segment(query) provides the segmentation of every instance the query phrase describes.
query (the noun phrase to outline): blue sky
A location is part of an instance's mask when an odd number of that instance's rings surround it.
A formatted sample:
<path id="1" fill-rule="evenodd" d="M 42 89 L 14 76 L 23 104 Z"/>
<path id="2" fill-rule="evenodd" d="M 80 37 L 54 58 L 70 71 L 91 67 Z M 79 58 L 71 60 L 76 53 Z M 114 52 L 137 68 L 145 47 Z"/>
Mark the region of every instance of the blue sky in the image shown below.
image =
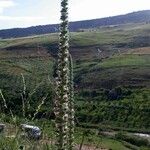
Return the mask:
<path id="1" fill-rule="evenodd" d="M 12 28 L 17 27 L 26 27 L 30 26 L 47 24 L 58 23 L 60 22 L 59 17 L 60 13 L 60 1 L 62 0 L 0 0 L 0 29 Z M 117 15 L 140 10 L 150 10 L 150 0 L 69 0 L 69 20 L 71 21 L 82 20 L 98 18 Z"/>

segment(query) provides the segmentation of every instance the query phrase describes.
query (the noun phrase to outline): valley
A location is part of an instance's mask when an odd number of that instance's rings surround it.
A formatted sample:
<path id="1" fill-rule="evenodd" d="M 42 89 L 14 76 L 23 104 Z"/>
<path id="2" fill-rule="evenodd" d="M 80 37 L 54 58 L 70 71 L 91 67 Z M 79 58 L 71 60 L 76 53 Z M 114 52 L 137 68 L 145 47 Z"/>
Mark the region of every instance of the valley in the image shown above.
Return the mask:
<path id="1" fill-rule="evenodd" d="M 83 127 L 79 130 L 97 129 L 100 131 L 116 131 L 117 129 L 119 135 L 125 143 L 122 145 L 128 144 L 128 137 L 120 134 L 120 132 L 132 132 L 150 134 L 150 74 L 150 23 L 131 23 L 114 26 L 108 26 L 85 29 L 84 31 L 72 32 L 70 34 L 70 51 L 73 58 L 74 66 L 74 79 L 75 97 L 76 123 L 78 128 Z M 30 108 L 26 110 L 26 118 L 30 120 L 35 112 L 42 99 L 46 97 L 46 100 L 36 117 L 36 119 L 48 119 L 52 121 L 54 120 L 53 107 L 54 73 L 58 49 L 58 33 L 52 33 L 44 35 L 37 35 L 26 37 L 6 39 L 0 39 L 0 88 L 6 100 L 7 106 L 18 118 L 22 118 L 22 100 L 21 96 L 26 86 L 25 97 L 30 104 Z M 5 103 L 1 95 L 0 97 L 1 121 L 11 121 L 11 114 L 8 116 L 2 115 L 10 112 L 3 107 Z M 105 148 L 108 143 L 112 144 L 114 140 L 121 142 L 114 139 L 106 139 L 109 137 L 104 137 L 102 140 Z M 148 150 L 149 146 L 141 147 L 135 144 L 139 148 Z M 22 74 L 25 81 L 25 86 L 22 78 Z M 117 148 L 112 148 L 113 150 L 117 150 Z M 77 132 L 79 135 L 80 131 Z"/>

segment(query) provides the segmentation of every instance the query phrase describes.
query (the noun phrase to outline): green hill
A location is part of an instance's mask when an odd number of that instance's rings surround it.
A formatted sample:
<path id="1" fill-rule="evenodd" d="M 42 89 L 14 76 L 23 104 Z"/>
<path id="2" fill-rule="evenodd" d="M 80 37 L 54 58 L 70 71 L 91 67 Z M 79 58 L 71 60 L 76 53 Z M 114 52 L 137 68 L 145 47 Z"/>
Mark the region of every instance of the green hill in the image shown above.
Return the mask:
<path id="1" fill-rule="evenodd" d="M 71 22 L 69 24 L 69 30 L 72 32 L 82 31 L 85 29 L 96 28 L 106 26 L 117 26 L 122 24 L 126 24 L 143 23 L 150 23 L 150 10 L 142 10 L 144 11 L 139 11 L 126 14 L 122 15 L 109 17 L 97 19 L 87 20 Z M 59 30 L 59 25 L 57 24 L 53 24 L 49 25 L 44 25 L 34 26 L 26 28 L 17 28 L 0 30 L 0 38 L 7 39 L 5 38 L 10 38 L 25 37 L 35 35 L 39 35 L 51 33 L 57 33 Z"/>
<path id="2" fill-rule="evenodd" d="M 100 125 L 105 124 L 117 127 L 121 127 L 143 129 L 150 129 L 150 80 L 150 24 L 142 23 L 138 24 L 131 24 L 112 26 L 108 26 L 90 29 L 79 32 L 70 32 L 70 50 L 74 61 L 75 89 L 76 107 L 77 111 L 76 115 L 80 123 L 86 123 L 90 125 Z M 35 100 L 40 103 L 41 98 L 48 93 L 48 99 L 52 100 L 51 85 L 53 71 L 53 67 L 57 53 L 58 47 L 58 34 L 54 33 L 45 35 L 22 38 L 0 40 L 0 88 L 5 96 L 9 106 L 13 111 L 19 114 L 21 110 L 20 106 L 22 102 L 20 94 L 23 92 L 22 74 L 23 74 L 26 82 L 27 91 L 26 96 L 30 101 L 33 107 L 29 110 L 33 113 L 36 106 Z M 51 110 L 46 106 L 52 104 L 52 101 L 48 101 L 43 107 L 39 115 L 43 114 L 46 118 Z M 1 106 L 4 104 L 0 96 Z"/>

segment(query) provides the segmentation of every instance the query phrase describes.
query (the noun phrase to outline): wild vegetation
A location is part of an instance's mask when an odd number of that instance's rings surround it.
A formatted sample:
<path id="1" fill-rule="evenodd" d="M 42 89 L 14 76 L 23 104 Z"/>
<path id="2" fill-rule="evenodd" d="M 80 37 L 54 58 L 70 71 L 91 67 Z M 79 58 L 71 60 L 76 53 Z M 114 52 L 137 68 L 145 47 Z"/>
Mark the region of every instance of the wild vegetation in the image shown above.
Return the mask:
<path id="1" fill-rule="evenodd" d="M 150 133 L 150 107 L 149 109 L 150 103 L 150 55 L 150 47 L 149 43 L 150 33 L 150 24 L 142 23 L 138 24 L 126 24 L 122 25 L 96 28 L 83 30 L 85 32 L 76 32 L 70 33 L 70 49 L 74 64 L 74 82 L 75 94 L 76 126 L 75 139 L 77 144 L 82 146 L 82 140 L 84 140 L 84 144 L 90 143 L 90 145 L 108 149 L 118 150 L 123 149 L 149 149 L 148 141 L 136 137 L 132 137 L 125 132 L 135 132 Z M 1 122 L 13 124 L 12 115 L 13 114 L 16 121 L 17 127 L 20 123 L 25 122 L 38 125 L 42 128 L 45 136 L 49 131 L 48 140 L 54 139 L 52 123 L 54 118 L 53 105 L 54 96 L 53 93 L 53 76 L 55 73 L 53 68 L 56 63 L 56 58 L 58 50 L 58 33 L 22 38 L 0 40 L 0 87 L 1 91 L 0 98 Z M 112 137 L 105 136 L 99 131 L 104 131 L 117 132 L 118 134 Z M 22 107 L 23 101 L 26 100 L 26 106 L 29 102 L 30 107 Z M 6 140 L 1 140 L 0 145 L 7 145 Z M 50 145 L 45 138 L 43 142 L 47 142 L 42 146 Z M 39 106 L 44 99 L 44 102 L 38 111 L 38 113 L 36 113 Z M 22 119 L 24 110 L 26 119 Z M 18 144 L 17 140 L 12 144 Z M 4 106 L 6 101 L 7 108 Z M 22 144 L 27 141 L 21 141 Z M 117 131 L 125 131 L 121 133 Z"/>

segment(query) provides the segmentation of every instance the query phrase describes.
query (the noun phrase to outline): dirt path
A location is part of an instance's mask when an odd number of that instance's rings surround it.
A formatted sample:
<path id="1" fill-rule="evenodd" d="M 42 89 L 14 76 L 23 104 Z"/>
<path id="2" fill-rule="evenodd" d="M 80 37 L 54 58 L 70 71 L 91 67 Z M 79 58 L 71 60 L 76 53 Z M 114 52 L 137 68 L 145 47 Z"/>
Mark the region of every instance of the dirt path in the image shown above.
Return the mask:
<path id="1" fill-rule="evenodd" d="M 89 145 L 83 145 L 81 150 L 109 150 L 107 149 L 101 148 L 97 148 L 93 146 Z M 75 150 L 79 150 L 79 146 L 77 145 L 75 148 Z"/>

